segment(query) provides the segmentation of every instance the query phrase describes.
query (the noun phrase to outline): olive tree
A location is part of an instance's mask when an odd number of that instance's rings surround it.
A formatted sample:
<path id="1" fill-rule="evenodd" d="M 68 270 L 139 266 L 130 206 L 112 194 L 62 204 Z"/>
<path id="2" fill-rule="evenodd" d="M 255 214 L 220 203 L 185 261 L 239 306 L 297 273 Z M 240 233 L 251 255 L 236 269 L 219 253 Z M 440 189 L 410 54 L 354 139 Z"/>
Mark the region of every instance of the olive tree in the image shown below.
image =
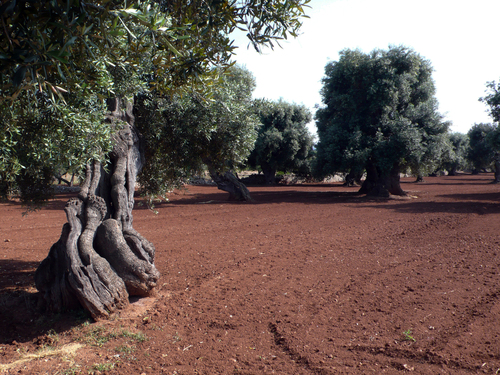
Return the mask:
<path id="1" fill-rule="evenodd" d="M 494 183 L 500 183 L 500 130 L 498 126 L 500 122 L 500 83 L 497 84 L 495 81 L 487 82 L 487 96 L 478 99 L 488 105 L 489 107 L 488 111 L 490 116 L 494 122 L 494 129 L 488 136 L 490 144 L 494 150 L 494 154 L 495 178 Z"/>
<path id="2" fill-rule="evenodd" d="M 473 167 L 473 173 L 476 174 L 489 168 L 492 167 L 495 151 L 490 140 L 495 130 L 496 126 L 489 123 L 479 123 L 473 125 L 467 134 L 469 139 L 469 148 L 467 157 Z"/>
<path id="3" fill-rule="evenodd" d="M 391 47 L 387 50 L 375 50 L 368 54 L 357 50 L 341 50 L 339 60 L 327 64 L 323 81 L 322 96 L 323 106 L 315 113 L 319 140 L 317 147 L 317 168 L 320 174 L 332 174 L 336 172 L 347 172 L 353 169 L 364 169 L 367 176 L 360 190 L 363 193 L 386 196 L 390 194 L 401 195 L 405 194 L 400 185 L 400 172 L 412 165 L 416 166 L 428 164 L 440 147 L 429 147 L 439 144 L 440 137 L 447 132 L 449 124 L 443 121 L 443 117 L 439 114 L 430 62 L 411 49 L 401 46 Z"/>
<path id="4" fill-rule="evenodd" d="M 170 95 L 194 90 L 202 93 L 219 78 L 213 66 L 228 67 L 235 47 L 229 35 L 237 27 L 246 30 L 251 41 L 257 47 L 263 44 L 271 45 L 289 35 L 297 35 L 307 1 L 249 0 L 234 2 L 208 0 L 201 3 L 182 0 L 109 1 L 51 0 L 6 0 L 0 7 L 2 30 L 0 34 L 0 128 L 1 156 L 0 184 L 2 196 L 16 189 L 29 201 L 34 194 L 46 200 L 47 194 L 39 194 L 40 186 L 46 187 L 54 168 L 69 167 L 75 170 L 86 165 L 80 193 L 65 206 L 67 222 L 63 227 L 62 234 L 36 272 L 36 285 L 46 306 L 57 311 L 82 305 L 97 319 L 106 317 L 118 308 L 127 305 L 129 295 L 149 295 L 160 276 L 154 264 L 155 247 L 132 228 L 136 177 L 146 162 L 143 137 L 135 125 L 135 98 L 141 94 Z M 32 139 L 32 147 L 17 147 Z M 47 100 L 51 104 L 44 110 Z"/>
<path id="5" fill-rule="evenodd" d="M 176 186 L 176 182 L 187 178 L 207 167 L 211 177 L 216 182 L 219 189 L 229 192 L 231 200 L 251 200 L 248 189 L 239 181 L 233 172 L 234 168 L 243 165 L 254 146 L 259 120 L 252 107 L 252 93 L 255 87 L 255 79 L 249 71 L 239 66 L 233 66 L 223 75 L 220 82 L 212 87 L 210 99 L 205 99 L 196 94 L 160 98 L 151 96 L 141 97 L 137 119 L 137 126 L 141 132 L 145 134 L 147 164 L 139 176 L 139 183 L 147 191 L 156 195 L 163 195 L 166 189 Z"/>
<path id="6" fill-rule="evenodd" d="M 448 175 L 456 175 L 457 171 L 461 170 L 463 171 L 469 168 L 470 163 L 467 158 L 469 147 L 469 137 L 465 134 L 458 132 L 452 132 L 447 135 L 447 140 L 445 144 L 446 146 L 441 161 L 440 167 L 448 172 Z"/>
<path id="7" fill-rule="evenodd" d="M 496 83 L 495 81 L 491 81 L 486 84 L 487 88 L 487 95 L 479 99 L 482 102 L 489 106 L 489 114 L 495 123 L 500 123 L 500 82 Z"/>
<path id="8" fill-rule="evenodd" d="M 262 124 L 258 131 L 255 147 L 248 160 L 248 165 L 254 168 L 260 168 L 264 174 L 266 184 L 274 184 L 276 171 L 291 172 L 309 172 L 310 158 L 312 154 L 313 136 L 308 132 L 307 125 L 312 117 L 310 112 L 304 105 L 291 104 L 281 100 L 276 102 L 262 99 L 255 101 L 254 108 Z"/>

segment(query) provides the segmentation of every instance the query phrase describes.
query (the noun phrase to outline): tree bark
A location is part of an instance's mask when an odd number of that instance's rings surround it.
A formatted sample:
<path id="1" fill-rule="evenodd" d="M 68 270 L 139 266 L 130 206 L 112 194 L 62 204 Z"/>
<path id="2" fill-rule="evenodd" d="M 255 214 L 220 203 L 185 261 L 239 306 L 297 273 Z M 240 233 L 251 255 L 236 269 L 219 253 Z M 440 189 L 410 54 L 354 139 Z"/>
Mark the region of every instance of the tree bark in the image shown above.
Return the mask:
<path id="1" fill-rule="evenodd" d="M 349 187 L 358 186 L 362 184 L 361 179 L 363 174 L 363 170 L 361 169 L 356 168 L 352 168 L 346 176 L 345 181 L 343 185 Z"/>
<path id="2" fill-rule="evenodd" d="M 377 185 L 379 178 L 379 174 L 375 165 L 375 164 L 370 161 L 367 163 L 366 170 L 366 178 L 361 187 L 359 191 L 359 193 L 364 194 L 369 194 Z"/>
<path id="3" fill-rule="evenodd" d="M 231 171 L 227 171 L 223 174 L 216 172 L 213 168 L 209 168 L 209 172 L 212 179 L 217 185 L 218 189 L 225 191 L 229 193 L 229 200 L 236 201 L 251 201 L 252 199 L 249 192 L 247 188 Z"/>
<path id="4" fill-rule="evenodd" d="M 261 165 L 262 170 L 264 175 L 264 178 L 266 185 L 275 185 L 276 183 L 276 168 L 271 167 L 269 166 L 265 166 Z"/>
<path id="5" fill-rule="evenodd" d="M 113 311 L 127 306 L 129 295 L 151 295 L 159 277 L 159 273 L 154 265 L 155 247 L 132 228 L 135 182 L 143 163 L 140 147 L 140 137 L 134 126 L 134 118 L 132 112 L 132 105 L 117 98 L 108 102 L 108 112 L 107 120 L 116 130 L 113 150 L 110 155 L 110 165 L 105 169 L 98 161 L 87 167 L 86 176 L 77 198 L 72 198 L 66 205 L 65 210 L 68 222 L 64 225 L 60 239 L 52 246 L 47 257 L 42 261 L 35 274 L 35 282 L 41 297 L 41 305 L 57 312 L 81 306 L 89 311 L 94 319 L 107 318 Z"/>
<path id="6" fill-rule="evenodd" d="M 494 179 L 493 183 L 498 184 L 496 183 L 500 183 L 500 153 L 496 152 L 494 156 L 494 169 L 495 167 L 494 175 Z"/>
<path id="7" fill-rule="evenodd" d="M 366 169 L 367 173 L 367 177 L 360 189 L 359 192 L 370 196 L 383 197 L 388 197 L 391 195 L 403 196 L 407 194 L 402 189 L 400 185 L 400 167 L 396 162 L 389 172 L 382 172 L 371 162 L 369 162 Z"/>

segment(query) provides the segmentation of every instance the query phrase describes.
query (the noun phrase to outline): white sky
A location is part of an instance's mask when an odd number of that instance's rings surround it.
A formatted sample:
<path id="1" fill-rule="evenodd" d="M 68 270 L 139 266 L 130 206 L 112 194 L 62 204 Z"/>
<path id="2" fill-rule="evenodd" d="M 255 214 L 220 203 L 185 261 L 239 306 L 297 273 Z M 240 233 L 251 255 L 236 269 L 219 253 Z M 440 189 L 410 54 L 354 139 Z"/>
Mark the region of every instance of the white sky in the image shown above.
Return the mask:
<path id="1" fill-rule="evenodd" d="M 282 97 L 284 101 L 307 105 L 314 115 L 314 104 L 321 104 L 320 90 L 325 66 L 328 62 L 338 60 L 338 52 L 346 48 L 353 49 L 358 48 L 365 52 L 369 52 L 376 48 L 388 49 L 389 45 L 402 45 L 413 48 L 419 54 L 430 61 L 435 71 L 433 75 L 437 91 L 436 96 L 439 102 L 439 110 L 452 124 L 451 130 L 466 133 L 474 123 L 491 122 L 491 118 L 486 114 L 487 107 L 477 99 L 485 95 L 486 82 L 500 79 L 500 50 L 498 42 L 498 24 L 500 13 L 500 0 L 312 0 L 306 13 L 311 19 L 305 19 L 299 37 L 281 43 L 282 48 L 266 49 L 260 55 L 251 47 L 247 48 L 248 42 L 243 34 L 237 35 L 235 45 L 239 46 L 235 60 L 253 73 L 257 81 L 254 97 L 276 100 Z M 310 130 L 315 134 L 316 126 L 310 123 Z"/>

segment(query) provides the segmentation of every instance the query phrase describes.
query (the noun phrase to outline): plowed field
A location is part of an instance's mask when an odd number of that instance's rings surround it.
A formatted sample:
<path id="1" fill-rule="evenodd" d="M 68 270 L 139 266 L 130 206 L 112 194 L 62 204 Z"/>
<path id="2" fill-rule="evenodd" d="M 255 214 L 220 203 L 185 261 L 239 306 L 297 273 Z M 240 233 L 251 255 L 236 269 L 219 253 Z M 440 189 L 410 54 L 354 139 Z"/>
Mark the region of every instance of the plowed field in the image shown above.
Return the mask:
<path id="1" fill-rule="evenodd" d="M 62 194 L 38 212 L 22 216 L 23 208 L 15 202 L 0 203 L 0 367 L 7 374 L 401 374 L 500 374 L 500 186 L 491 184 L 492 174 L 428 177 L 424 183 L 415 184 L 412 179 L 403 179 L 402 188 L 410 194 L 409 198 L 371 199 L 339 184 L 311 184 L 269 187 L 250 187 L 254 203 L 228 203 L 227 194 L 209 186 L 195 186 L 170 194 L 170 202 L 157 205 L 157 213 L 139 206 L 134 211 L 134 228 L 156 245 L 156 265 L 162 275 L 156 297 L 137 300 L 110 320 L 94 323 L 79 311 L 57 315 L 43 314 L 36 309 L 36 291 L 32 277 L 36 268 L 58 237 L 65 219 L 63 207 L 70 194 Z"/>

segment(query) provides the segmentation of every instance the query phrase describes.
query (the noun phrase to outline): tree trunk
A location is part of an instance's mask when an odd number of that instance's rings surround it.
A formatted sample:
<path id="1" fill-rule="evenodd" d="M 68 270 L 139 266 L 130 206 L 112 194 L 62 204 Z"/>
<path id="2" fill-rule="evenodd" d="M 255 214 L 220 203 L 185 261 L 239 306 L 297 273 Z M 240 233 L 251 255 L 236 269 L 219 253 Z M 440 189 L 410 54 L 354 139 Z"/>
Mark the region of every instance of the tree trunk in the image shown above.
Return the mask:
<path id="1" fill-rule="evenodd" d="M 264 178 L 266 185 L 275 185 L 276 183 L 276 168 L 271 167 L 267 166 L 268 167 L 264 166 L 261 165 L 262 170 L 264 175 Z"/>
<path id="2" fill-rule="evenodd" d="M 379 174 L 375 165 L 370 161 L 367 163 L 366 170 L 366 178 L 361 187 L 359 191 L 359 193 L 364 194 L 369 194 L 377 185 L 379 178 Z"/>
<path id="3" fill-rule="evenodd" d="M 217 185 L 218 189 L 225 191 L 229 193 L 229 200 L 236 201 L 250 201 L 252 200 L 249 192 L 247 188 L 231 171 L 227 171 L 222 174 L 209 167 L 209 171 L 210 175 L 213 180 Z"/>
<path id="4" fill-rule="evenodd" d="M 345 178 L 344 186 L 352 187 L 361 185 L 361 179 L 363 174 L 363 170 L 361 169 L 354 168 L 349 171 Z"/>
<path id="5" fill-rule="evenodd" d="M 366 168 L 367 173 L 367 177 L 359 191 L 359 192 L 370 196 L 383 197 L 388 197 L 391 195 L 396 195 L 403 196 L 407 194 L 402 189 L 400 185 L 400 167 L 396 162 L 389 172 L 382 173 L 371 161 Z"/>
<path id="6" fill-rule="evenodd" d="M 98 161 L 86 167 L 86 177 L 77 198 L 72 198 L 66 205 L 65 210 L 68 222 L 63 227 L 61 237 L 51 248 L 47 258 L 42 261 L 35 274 L 35 282 L 41 296 L 41 304 L 50 309 L 57 312 L 81 306 L 88 310 L 94 319 L 106 318 L 117 309 L 125 307 L 128 303 L 129 295 L 145 296 L 151 294 L 160 275 L 154 265 L 155 247 L 132 228 L 133 219 L 132 215 L 136 177 L 142 167 L 143 161 L 141 155 L 139 135 L 134 127 L 134 120 L 131 103 L 126 103 L 117 98 L 108 101 L 108 114 L 107 119 L 117 130 L 114 137 L 115 144 L 110 156 L 110 165 L 105 169 Z"/>
<path id="7" fill-rule="evenodd" d="M 498 184 L 496 183 L 500 183 L 500 153 L 498 153 L 496 152 L 494 156 L 494 165 L 495 169 L 494 174 L 494 179 L 493 183 Z"/>

